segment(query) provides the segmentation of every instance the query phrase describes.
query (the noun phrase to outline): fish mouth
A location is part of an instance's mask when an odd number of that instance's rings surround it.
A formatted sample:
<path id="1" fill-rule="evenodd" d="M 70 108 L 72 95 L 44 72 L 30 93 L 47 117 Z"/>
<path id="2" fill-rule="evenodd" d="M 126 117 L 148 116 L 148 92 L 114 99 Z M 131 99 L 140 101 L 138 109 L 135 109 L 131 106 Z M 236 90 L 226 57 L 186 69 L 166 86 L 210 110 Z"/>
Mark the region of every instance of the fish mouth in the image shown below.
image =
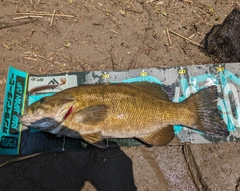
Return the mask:
<path id="1" fill-rule="evenodd" d="M 43 128 L 47 128 L 53 126 L 57 125 L 55 124 L 60 124 L 65 120 L 72 114 L 74 105 L 72 105 L 63 116 L 62 119 L 55 119 L 52 115 L 52 117 L 49 116 L 41 117 L 33 121 L 30 118 L 34 116 L 22 115 L 20 118 L 20 124 L 21 124 L 27 127 L 38 128 L 42 129 Z"/>
<path id="2" fill-rule="evenodd" d="M 61 124 L 52 118 L 45 117 L 47 118 L 44 118 L 37 120 L 33 122 L 30 122 L 23 119 L 20 119 L 20 123 L 25 126 L 29 128 L 33 128 L 39 130 L 44 130 L 50 128 L 51 128 L 58 125 L 59 124 Z"/>

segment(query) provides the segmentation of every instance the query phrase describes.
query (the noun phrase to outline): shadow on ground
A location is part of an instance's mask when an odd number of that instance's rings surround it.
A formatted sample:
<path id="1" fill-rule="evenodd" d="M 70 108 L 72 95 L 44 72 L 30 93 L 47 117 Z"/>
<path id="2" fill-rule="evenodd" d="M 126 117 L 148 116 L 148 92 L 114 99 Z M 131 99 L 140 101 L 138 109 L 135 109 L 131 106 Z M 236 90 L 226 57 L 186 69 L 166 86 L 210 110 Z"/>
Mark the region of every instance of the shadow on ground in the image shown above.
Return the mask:
<path id="1" fill-rule="evenodd" d="M 5 177 L 4 179 L 0 179 L 1 190 L 32 190 L 33 187 L 36 190 L 56 190 L 56 188 L 63 190 L 69 190 L 73 191 L 78 190 L 93 190 L 94 188 L 99 191 L 112 190 L 129 190 L 127 191 L 137 190 L 134 182 L 132 166 L 132 160 L 128 157 L 118 148 L 103 150 L 97 148 L 91 147 L 89 148 L 80 150 L 79 152 L 69 152 L 45 154 L 30 160 L 10 164 L 2 168 L 0 172 L 0 177 Z M 5 173 L 4 168 L 8 168 L 12 173 Z M 40 180 L 39 177 L 43 177 Z"/>

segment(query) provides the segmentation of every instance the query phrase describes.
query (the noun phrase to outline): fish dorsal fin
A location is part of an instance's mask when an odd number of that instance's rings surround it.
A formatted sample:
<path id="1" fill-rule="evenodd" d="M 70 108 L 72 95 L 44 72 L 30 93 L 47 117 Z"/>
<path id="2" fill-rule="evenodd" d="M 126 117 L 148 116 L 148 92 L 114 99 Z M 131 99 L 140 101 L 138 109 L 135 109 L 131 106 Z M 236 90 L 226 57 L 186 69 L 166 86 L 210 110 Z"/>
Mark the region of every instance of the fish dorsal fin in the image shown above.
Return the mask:
<path id="1" fill-rule="evenodd" d="M 131 86 L 134 88 L 138 89 L 147 93 L 157 98 L 162 100 L 166 100 L 168 101 L 170 100 L 168 96 L 164 90 L 162 88 L 160 84 L 147 82 L 135 82 L 137 83 L 132 83 L 128 85 Z"/>
<path id="2" fill-rule="evenodd" d="M 159 130 L 144 137 L 137 138 L 144 142 L 151 145 L 158 146 L 165 145 L 169 143 L 174 137 L 174 133 L 173 126 L 171 125 L 167 125 L 169 126 L 164 127 Z"/>
<path id="3" fill-rule="evenodd" d="M 97 131 L 99 132 L 89 133 L 91 134 L 85 134 L 81 135 L 82 139 L 91 144 L 96 146 L 100 148 L 106 148 L 108 147 L 104 144 L 102 134 L 101 136 L 101 132 Z"/>
<path id="4" fill-rule="evenodd" d="M 77 116 L 77 119 L 79 123 L 82 123 L 88 125 L 95 125 L 99 123 L 99 122 L 104 120 L 107 116 L 108 106 L 104 105 L 97 105 L 93 106 L 90 106 L 78 111 L 73 115 Z"/>
<path id="5" fill-rule="evenodd" d="M 175 88 L 173 88 L 170 86 L 169 86 L 162 84 L 161 86 L 162 88 L 165 92 L 170 100 L 173 100 L 175 96 Z"/>

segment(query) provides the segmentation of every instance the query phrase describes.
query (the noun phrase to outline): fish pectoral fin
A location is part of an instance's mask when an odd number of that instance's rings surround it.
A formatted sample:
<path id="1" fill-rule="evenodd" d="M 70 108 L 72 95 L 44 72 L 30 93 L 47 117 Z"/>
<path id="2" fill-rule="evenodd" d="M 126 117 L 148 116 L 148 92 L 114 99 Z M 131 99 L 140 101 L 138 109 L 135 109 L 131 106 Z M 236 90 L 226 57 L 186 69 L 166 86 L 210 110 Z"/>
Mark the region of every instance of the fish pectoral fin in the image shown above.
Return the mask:
<path id="1" fill-rule="evenodd" d="M 102 134 L 101 136 L 101 132 L 94 132 L 96 133 L 85 134 L 81 135 L 82 139 L 89 143 L 90 144 L 94 145 L 100 148 L 106 148 L 108 147 L 104 144 Z"/>
<path id="2" fill-rule="evenodd" d="M 144 137 L 137 137 L 137 138 L 146 143 L 151 145 L 158 146 L 165 145 L 169 143 L 174 137 L 174 133 L 173 126 L 171 125 L 167 125 L 169 126 L 164 127 L 159 130 L 148 135 Z"/>
<path id="3" fill-rule="evenodd" d="M 108 108 L 108 106 L 104 105 L 94 105 L 96 106 L 91 106 L 83 109 L 75 113 L 76 116 L 78 116 L 78 119 L 80 123 L 83 123 L 87 125 L 95 125 L 99 122 L 104 120 L 107 116 Z"/>

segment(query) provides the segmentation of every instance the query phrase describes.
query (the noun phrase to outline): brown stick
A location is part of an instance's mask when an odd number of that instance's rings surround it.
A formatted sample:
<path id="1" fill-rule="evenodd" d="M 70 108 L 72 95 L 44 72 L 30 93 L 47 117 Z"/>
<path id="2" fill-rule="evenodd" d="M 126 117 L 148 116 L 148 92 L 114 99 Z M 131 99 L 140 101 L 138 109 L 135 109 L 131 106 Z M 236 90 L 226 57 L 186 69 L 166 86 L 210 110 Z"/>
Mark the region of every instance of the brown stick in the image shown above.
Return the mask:
<path id="1" fill-rule="evenodd" d="M 27 60 L 37 61 L 37 59 L 36 58 L 26 57 L 24 56 L 23 58 Z"/>
<path id="2" fill-rule="evenodd" d="M 63 40 L 65 37 L 68 33 L 74 26 L 76 22 L 75 20 L 74 23 L 72 25 L 67 31 L 62 38 Z"/>
<path id="3" fill-rule="evenodd" d="M 50 62 L 54 64 L 56 64 L 56 62 L 54 62 L 42 56 L 38 55 L 36 55 L 36 57 Z"/>
<path id="4" fill-rule="evenodd" d="M 2 23 L 4 24 L 0 23 L 0 29 L 8 28 L 22 25 L 31 23 L 37 21 L 35 20 L 30 20 L 28 21 L 16 23 Z"/>
<path id="5" fill-rule="evenodd" d="M 46 13 L 39 13 L 35 12 L 37 13 L 15 13 L 18 14 L 27 15 L 31 15 L 46 16 L 51 16 L 54 14 Z M 53 16 L 63 17 L 74 18 L 74 16 L 70 15 L 60 14 L 56 14 Z"/>
<path id="6" fill-rule="evenodd" d="M 171 40 L 170 36 L 169 31 L 167 28 L 166 31 L 169 43 L 169 45 L 170 47 L 172 43 Z"/>
<path id="7" fill-rule="evenodd" d="M 30 15 L 26 16 L 18 17 L 14 18 L 14 20 L 26 19 L 31 18 L 45 18 L 42 16 L 35 16 Z"/>
<path id="8" fill-rule="evenodd" d="M 53 12 L 51 21 L 50 26 L 52 26 L 54 18 L 56 11 L 54 9 L 54 12 Z"/>
<path id="9" fill-rule="evenodd" d="M 12 48 L 4 44 L 2 45 L 9 50 L 13 49 Z"/>
<path id="10" fill-rule="evenodd" d="M 200 46 L 198 47 L 203 47 L 203 46 L 196 42 L 192 40 L 177 33 L 170 30 L 168 31 L 171 32 L 171 33 L 176 35 L 190 42 L 195 45 Z"/>
<path id="11" fill-rule="evenodd" d="M 39 14 L 37 13 L 42 14 L 48 14 L 50 12 L 38 11 L 29 11 L 29 13 L 35 14 Z"/>

